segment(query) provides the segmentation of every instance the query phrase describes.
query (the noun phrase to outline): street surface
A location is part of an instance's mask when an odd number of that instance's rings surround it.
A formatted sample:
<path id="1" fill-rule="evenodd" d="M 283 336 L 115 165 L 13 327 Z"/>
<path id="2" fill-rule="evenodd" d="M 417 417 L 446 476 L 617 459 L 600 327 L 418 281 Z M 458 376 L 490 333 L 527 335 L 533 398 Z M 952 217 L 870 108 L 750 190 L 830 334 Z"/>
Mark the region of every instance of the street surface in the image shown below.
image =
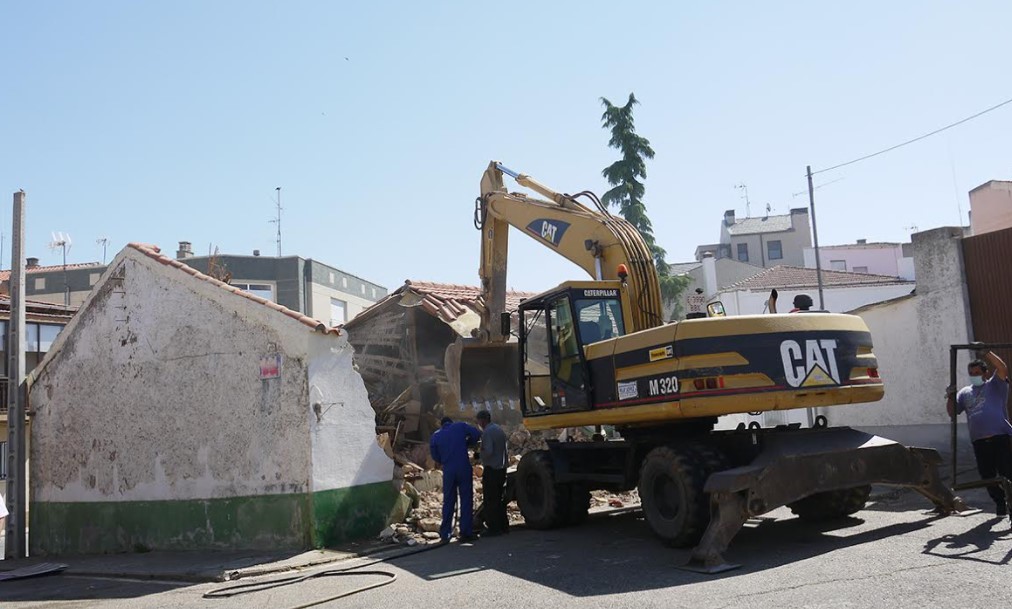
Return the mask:
<path id="1" fill-rule="evenodd" d="M 574 605 L 635 608 L 864 607 L 1007 607 L 1012 573 L 1012 535 L 1008 519 L 994 516 L 989 502 L 980 490 L 965 495 L 971 505 L 988 506 L 988 511 L 940 519 L 926 513 L 929 504 L 910 492 L 883 495 L 855 518 L 823 527 L 802 523 L 783 508 L 749 524 L 734 542 L 726 557 L 744 567 L 716 577 L 677 570 L 688 552 L 662 547 L 652 536 L 638 511 L 624 510 L 598 515 L 581 527 L 547 532 L 519 529 L 505 537 L 484 539 L 470 545 L 455 544 L 369 568 L 389 570 L 398 575 L 393 584 L 321 606 L 396 609 L 439 607 L 552 608 Z M 293 607 L 384 579 L 378 576 L 315 579 L 294 586 L 227 599 L 202 599 L 203 593 L 229 584 L 188 584 L 63 575 L 0 584 L 0 599 L 4 608 L 71 607 L 172 607 L 212 609 Z M 346 560 L 320 569 L 335 569 L 357 564 Z"/>

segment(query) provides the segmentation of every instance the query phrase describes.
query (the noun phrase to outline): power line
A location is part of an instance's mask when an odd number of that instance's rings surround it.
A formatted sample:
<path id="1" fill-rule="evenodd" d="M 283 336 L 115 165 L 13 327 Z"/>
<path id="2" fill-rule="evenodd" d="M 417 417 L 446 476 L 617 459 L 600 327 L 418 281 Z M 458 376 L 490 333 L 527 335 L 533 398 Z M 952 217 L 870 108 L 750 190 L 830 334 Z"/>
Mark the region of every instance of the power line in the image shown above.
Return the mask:
<path id="1" fill-rule="evenodd" d="M 812 175 L 826 172 L 863 161 L 886 153 L 919 141 L 940 133 L 991 112 L 1004 106 L 1012 103 L 1012 98 L 1004 101 L 963 119 L 943 127 L 917 137 L 882 150 L 827 168 L 813 171 Z"/>

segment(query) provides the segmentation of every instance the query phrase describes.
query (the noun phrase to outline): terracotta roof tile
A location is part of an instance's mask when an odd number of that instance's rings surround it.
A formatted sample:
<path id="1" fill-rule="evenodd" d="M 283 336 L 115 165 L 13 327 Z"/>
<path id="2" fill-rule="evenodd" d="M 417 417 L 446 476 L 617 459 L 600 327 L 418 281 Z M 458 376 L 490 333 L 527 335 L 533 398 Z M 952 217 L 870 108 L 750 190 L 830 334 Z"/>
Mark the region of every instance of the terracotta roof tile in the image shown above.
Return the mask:
<path id="1" fill-rule="evenodd" d="M 398 289 L 395 294 L 402 293 L 407 289 L 422 297 L 422 307 L 431 314 L 448 323 L 452 322 L 469 311 L 479 312 L 484 305 L 480 288 L 473 286 L 468 286 L 412 280 L 407 280 L 402 288 Z M 536 293 L 509 291 L 506 297 L 506 309 L 515 309 L 520 305 L 521 300 L 535 295 Z"/>
<path id="2" fill-rule="evenodd" d="M 749 278 L 729 286 L 727 289 L 751 289 L 755 290 L 777 288 L 790 288 L 813 287 L 818 285 L 816 269 L 784 265 L 779 265 L 763 271 Z M 822 269 L 823 285 L 832 287 L 901 284 L 914 284 L 898 277 L 861 273 L 848 272 Z"/>
<path id="3" fill-rule="evenodd" d="M 30 274 L 54 271 L 63 271 L 64 265 L 51 265 L 49 266 L 44 266 L 26 267 L 26 274 Z M 65 265 L 68 270 L 83 268 L 96 267 L 104 270 L 105 265 L 97 262 L 69 264 Z M 4 270 L 0 270 L 0 282 L 6 281 L 10 278 L 11 270 L 8 269 Z"/>
<path id="4" fill-rule="evenodd" d="M 329 327 L 323 322 L 263 298 L 242 290 L 198 271 L 177 260 L 161 254 L 160 248 L 154 245 L 138 243 L 131 243 L 127 246 L 140 252 L 166 266 L 173 267 L 193 277 L 215 285 L 227 291 L 258 303 L 281 313 L 300 322 L 316 331 L 338 335 L 341 331 L 336 327 Z"/>

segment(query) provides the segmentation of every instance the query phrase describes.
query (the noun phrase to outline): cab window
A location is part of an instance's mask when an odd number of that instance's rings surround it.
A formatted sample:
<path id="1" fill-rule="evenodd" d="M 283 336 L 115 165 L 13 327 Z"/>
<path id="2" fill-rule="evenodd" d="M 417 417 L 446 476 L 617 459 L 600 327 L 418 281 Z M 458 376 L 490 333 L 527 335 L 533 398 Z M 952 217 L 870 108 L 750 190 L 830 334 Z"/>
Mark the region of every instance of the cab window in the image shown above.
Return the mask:
<path id="1" fill-rule="evenodd" d="M 575 301 L 576 316 L 579 321 L 579 326 L 581 341 L 583 345 L 624 335 L 624 326 L 620 302 L 618 299 L 579 299 Z"/>

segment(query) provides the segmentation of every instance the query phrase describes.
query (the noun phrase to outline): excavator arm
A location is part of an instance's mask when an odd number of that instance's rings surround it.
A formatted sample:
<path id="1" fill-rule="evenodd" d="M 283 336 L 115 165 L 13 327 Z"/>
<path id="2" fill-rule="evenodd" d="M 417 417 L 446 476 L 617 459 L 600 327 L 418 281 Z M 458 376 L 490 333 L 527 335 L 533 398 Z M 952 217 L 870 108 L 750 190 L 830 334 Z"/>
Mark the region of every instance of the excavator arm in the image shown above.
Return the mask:
<path id="1" fill-rule="evenodd" d="M 592 193 L 586 192 L 573 196 L 556 192 L 524 174 L 512 171 L 496 161 L 491 161 L 481 180 L 481 195 L 476 202 L 475 225 L 482 233 L 480 274 L 484 301 L 479 339 L 485 343 L 504 343 L 509 337 L 502 334 L 498 321 L 505 308 L 509 226 L 514 227 L 582 268 L 595 280 L 620 280 L 628 284 L 635 307 L 628 320 L 630 333 L 664 324 L 658 277 L 650 251 L 637 229 L 625 220 L 611 215 Z M 509 193 L 503 182 L 503 175 L 511 176 L 519 184 L 545 197 L 541 199 L 518 193 Z M 577 196 L 585 196 L 595 202 L 595 210 L 576 201 Z"/>

